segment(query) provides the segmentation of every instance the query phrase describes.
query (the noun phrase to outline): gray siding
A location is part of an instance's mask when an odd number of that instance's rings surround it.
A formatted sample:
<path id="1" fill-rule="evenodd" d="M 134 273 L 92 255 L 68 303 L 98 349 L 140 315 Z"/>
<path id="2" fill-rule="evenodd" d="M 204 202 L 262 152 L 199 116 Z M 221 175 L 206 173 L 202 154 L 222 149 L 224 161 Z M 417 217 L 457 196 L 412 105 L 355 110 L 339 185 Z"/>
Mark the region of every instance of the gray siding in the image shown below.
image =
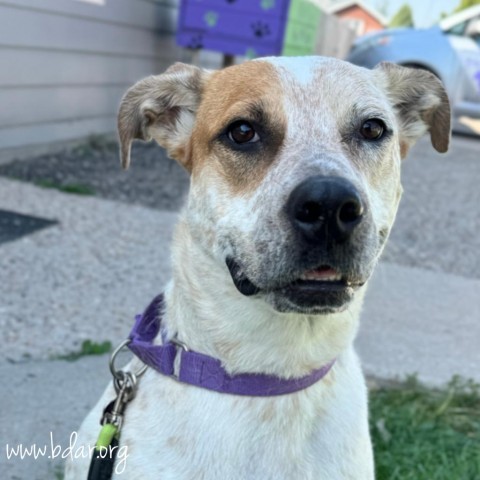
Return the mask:
<path id="1" fill-rule="evenodd" d="M 109 133 L 114 131 L 118 104 L 123 93 L 133 82 L 149 74 L 161 72 L 171 63 L 177 60 L 188 60 L 189 55 L 176 47 L 173 36 L 178 16 L 178 0 L 106 0 L 102 6 L 77 0 L 0 0 L 0 149 L 20 147 L 76 139 L 91 134 Z M 217 55 L 204 55 L 201 62 L 218 66 L 219 59 Z"/>

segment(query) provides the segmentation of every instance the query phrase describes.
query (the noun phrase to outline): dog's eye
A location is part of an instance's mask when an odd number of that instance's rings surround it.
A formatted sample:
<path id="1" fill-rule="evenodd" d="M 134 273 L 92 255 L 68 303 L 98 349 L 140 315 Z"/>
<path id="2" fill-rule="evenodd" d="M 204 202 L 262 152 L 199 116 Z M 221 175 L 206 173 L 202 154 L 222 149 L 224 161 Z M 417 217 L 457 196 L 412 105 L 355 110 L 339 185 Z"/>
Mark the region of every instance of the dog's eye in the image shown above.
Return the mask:
<path id="1" fill-rule="evenodd" d="M 364 122 L 360 130 L 361 135 L 368 140 L 378 140 L 383 137 L 386 129 L 385 125 L 383 121 L 378 119 L 369 119 Z"/>
<path id="2" fill-rule="evenodd" d="M 251 124 L 245 121 L 238 121 L 230 125 L 227 132 L 229 139 L 238 144 L 253 143 L 258 141 L 259 137 Z"/>

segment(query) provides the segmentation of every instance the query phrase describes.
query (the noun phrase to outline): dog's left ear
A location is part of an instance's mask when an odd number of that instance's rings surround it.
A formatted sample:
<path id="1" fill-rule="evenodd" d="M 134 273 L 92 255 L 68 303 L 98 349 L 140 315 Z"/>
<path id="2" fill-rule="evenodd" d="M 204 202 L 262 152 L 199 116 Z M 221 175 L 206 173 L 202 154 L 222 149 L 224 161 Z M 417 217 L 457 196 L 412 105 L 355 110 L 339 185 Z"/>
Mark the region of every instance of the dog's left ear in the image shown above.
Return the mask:
<path id="1" fill-rule="evenodd" d="M 403 156 L 414 143 L 424 134 L 429 131 L 433 147 L 439 152 L 443 153 L 448 150 L 451 132 L 451 119 L 450 106 L 447 94 L 440 80 L 433 74 L 425 70 L 403 67 L 387 62 L 382 62 L 375 68 L 376 74 L 380 75 L 386 82 L 386 91 L 396 110 L 399 117 L 400 137 Z"/>
<path id="2" fill-rule="evenodd" d="M 120 155 L 123 168 L 129 168 L 131 144 L 134 139 L 149 140 L 153 139 L 167 150 L 168 155 L 176 160 L 188 169 L 186 154 L 186 147 L 194 125 L 196 111 L 200 103 L 202 91 L 207 79 L 211 72 L 191 65 L 176 63 L 167 70 L 164 74 L 148 77 L 138 82 L 128 90 L 121 102 L 118 117 L 118 130 L 120 142 Z"/>

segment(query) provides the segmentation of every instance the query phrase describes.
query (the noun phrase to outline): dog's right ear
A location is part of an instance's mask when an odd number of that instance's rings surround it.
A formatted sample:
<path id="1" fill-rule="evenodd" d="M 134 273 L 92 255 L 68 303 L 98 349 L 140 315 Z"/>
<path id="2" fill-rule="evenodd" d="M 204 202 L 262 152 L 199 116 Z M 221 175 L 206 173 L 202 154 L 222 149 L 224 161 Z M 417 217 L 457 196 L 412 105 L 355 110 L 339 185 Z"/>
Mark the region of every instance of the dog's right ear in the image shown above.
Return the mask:
<path id="1" fill-rule="evenodd" d="M 194 125 L 196 111 L 199 105 L 203 88 L 211 72 L 191 65 L 176 63 L 163 74 L 146 78 L 138 82 L 126 92 L 121 102 L 118 117 L 118 130 L 120 142 L 120 149 L 121 163 L 124 169 L 129 168 L 131 144 L 134 139 L 149 140 L 154 139 L 167 150 L 168 155 L 181 163 L 185 168 L 189 169 L 186 158 L 186 147 Z"/>

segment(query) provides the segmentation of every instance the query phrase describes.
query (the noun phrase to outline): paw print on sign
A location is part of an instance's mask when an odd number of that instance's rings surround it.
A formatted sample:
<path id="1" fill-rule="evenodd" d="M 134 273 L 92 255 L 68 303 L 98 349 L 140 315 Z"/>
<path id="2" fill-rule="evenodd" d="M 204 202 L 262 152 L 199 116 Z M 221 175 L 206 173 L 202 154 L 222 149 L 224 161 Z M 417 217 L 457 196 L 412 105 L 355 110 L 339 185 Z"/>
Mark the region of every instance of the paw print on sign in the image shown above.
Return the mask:
<path id="1" fill-rule="evenodd" d="M 191 37 L 187 48 L 195 49 L 199 49 L 203 48 L 203 39 L 202 35 L 196 34 Z"/>
<path id="2" fill-rule="evenodd" d="M 262 38 L 271 34 L 270 28 L 268 24 L 261 21 L 257 21 L 251 25 L 254 35 L 258 38 Z"/>
<path id="3" fill-rule="evenodd" d="M 219 14 L 218 13 L 213 11 L 210 11 L 204 14 L 204 20 L 206 23 L 210 28 L 214 27 L 217 23 L 218 22 Z"/>
<path id="4" fill-rule="evenodd" d="M 261 1 L 260 5 L 262 9 L 267 11 L 275 7 L 276 1 L 277 0 L 261 0 Z"/>

